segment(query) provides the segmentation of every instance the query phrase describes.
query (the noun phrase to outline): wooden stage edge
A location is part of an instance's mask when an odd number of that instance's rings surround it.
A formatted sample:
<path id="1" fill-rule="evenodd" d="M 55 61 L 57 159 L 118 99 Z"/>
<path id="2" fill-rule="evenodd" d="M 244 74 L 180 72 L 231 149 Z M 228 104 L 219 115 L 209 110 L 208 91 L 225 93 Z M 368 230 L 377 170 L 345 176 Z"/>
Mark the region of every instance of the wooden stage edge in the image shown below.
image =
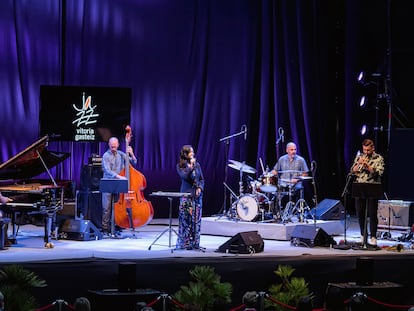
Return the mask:
<path id="1" fill-rule="evenodd" d="M 317 220 L 316 223 L 312 220 L 305 222 L 292 222 L 284 224 L 281 224 L 273 222 L 251 222 L 239 220 L 238 221 L 229 219 L 226 216 L 218 217 L 202 217 L 201 233 L 206 235 L 233 236 L 240 232 L 257 231 L 263 239 L 286 241 L 289 241 L 292 233 L 297 225 L 316 227 L 323 229 L 329 235 L 334 236 L 343 234 L 344 230 L 344 223 L 340 220 Z"/>

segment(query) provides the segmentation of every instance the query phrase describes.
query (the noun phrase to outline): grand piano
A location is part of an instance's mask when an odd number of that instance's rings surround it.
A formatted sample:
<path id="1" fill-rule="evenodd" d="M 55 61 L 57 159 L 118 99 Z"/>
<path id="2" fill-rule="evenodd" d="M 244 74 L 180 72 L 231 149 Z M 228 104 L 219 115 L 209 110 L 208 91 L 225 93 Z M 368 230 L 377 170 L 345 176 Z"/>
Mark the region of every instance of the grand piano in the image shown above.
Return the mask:
<path id="1" fill-rule="evenodd" d="M 49 248 L 50 242 L 50 236 L 53 223 L 56 217 L 56 213 L 63 208 L 65 185 L 57 183 L 50 172 L 49 169 L 59 164 L 69 157 L 70 153 L 56 152 L 47 150 L 49 137 L 45 136 L 40 139 L 19 153 L 0 165 L 0 190 L 2 194 L 13 199 L 13 201 L 5 204 L 0 204 L 1 209 L 5 215 L 10 216 L 11 224 L 13 227 L 12 234 L 8 239 L 12 244 L 16 242 L 17 228 L 20 224 L 18 220 L 22 219 L 21 215 L 30 214 L 41 215 L 44 221 L 45 234 L 44 236 L 45 246 Z M 33 178 L 47 171 L 49 179 L 43 180 L 34 180 Z"/>

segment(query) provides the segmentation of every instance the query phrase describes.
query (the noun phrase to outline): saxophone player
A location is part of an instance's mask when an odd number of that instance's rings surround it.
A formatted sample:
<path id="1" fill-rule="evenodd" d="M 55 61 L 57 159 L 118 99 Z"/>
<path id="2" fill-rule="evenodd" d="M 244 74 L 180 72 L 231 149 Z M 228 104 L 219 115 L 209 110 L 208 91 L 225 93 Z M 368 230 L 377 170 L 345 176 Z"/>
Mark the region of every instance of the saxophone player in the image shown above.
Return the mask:
<path id="1" fill-rule="evenodd" d="M 380 183 L 384 172 L 384 158 L 379 154 L 375 152 L 375 147 L 374 142 L 370 139 L 364 139 L 362 143 L 362 153 L 358 153 L 354 160 L 353 164 L 351 168 L 351 173 L 356 176 L 355 182 L 364 183 Z M 355 206 L 361 234 L 361 241 L 365 240 L 363 236 L 365 227 L 365 216 L 366 200 L 368 200 L 368 215 L 370 220 L 369 224 L 370 234 L 370 245 L 377 245 L 377 240 L 376 238 L 378 223 L 377 211 L 378 199 L 371 199 L 355 198 Z"/>

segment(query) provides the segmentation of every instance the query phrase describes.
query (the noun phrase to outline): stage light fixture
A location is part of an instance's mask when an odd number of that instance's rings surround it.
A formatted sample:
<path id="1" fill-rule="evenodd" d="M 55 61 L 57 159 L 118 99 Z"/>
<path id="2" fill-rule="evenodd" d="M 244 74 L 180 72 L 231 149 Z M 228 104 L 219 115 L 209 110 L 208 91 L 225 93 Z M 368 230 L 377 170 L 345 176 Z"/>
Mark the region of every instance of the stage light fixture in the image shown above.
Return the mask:
<path id="1" fill-rule="evenodd" d="M 381 79 L 382 74 L 380 73 L 369 73 L 365 71 L 360 71 L 357 76 L 357 82 L 362 85 L 365 86 L 367 86 L 373 84 L 378 84 L 379 80 L 380 77 Z"/>
<path id="2" fill-rule="evenodd" d="M 360 99 L 359 103 L 359 107 L 362 108 L 366 108 L 367 104 L 368 101 L 366 96 L 364 94 Z"/>
<path id="3" fill-rule="evenodd" d="M 373 135 L 377 132 L 381 132 L 386 131 L 386 130 L 383 125 L 379 126 L 374 126 L 367 124 L 363 124 L 360 129 L 360 135 L 362 136 Z"/>
<path id="4" fill-rule="evenodd" d="M 365 73 L 366 72 L 363 71 L 359 72 L 359 73 L 357 77 L 357 82 L 360 84 L 364 85 L 365 83 Z"/>
<path id="5" fill-rule="evenodd" d="M 361 126 L 360 133 L 362 136 L 363 136 L 367 134 L 369 128 L 368 127 L 366 124 L 364 124 Z"/>

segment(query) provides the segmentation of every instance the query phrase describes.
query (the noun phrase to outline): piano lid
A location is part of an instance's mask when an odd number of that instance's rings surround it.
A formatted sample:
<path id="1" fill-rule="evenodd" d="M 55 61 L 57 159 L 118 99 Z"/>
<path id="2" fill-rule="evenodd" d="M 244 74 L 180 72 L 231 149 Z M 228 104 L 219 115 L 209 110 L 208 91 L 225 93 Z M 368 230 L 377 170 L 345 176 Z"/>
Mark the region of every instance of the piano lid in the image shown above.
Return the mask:
<path id="1" fill-rule="evenodd" d="M 55 152 L 47 150 L 48 136 L 46 135 L 19 153 L 0 165 L 0 180 L 13 179 L 28 179 L 36 176 L 40 174 L 62 162 L 70 156 L 70 153 Z M 45 167 L 46 164 L 47 170 Z"/>

